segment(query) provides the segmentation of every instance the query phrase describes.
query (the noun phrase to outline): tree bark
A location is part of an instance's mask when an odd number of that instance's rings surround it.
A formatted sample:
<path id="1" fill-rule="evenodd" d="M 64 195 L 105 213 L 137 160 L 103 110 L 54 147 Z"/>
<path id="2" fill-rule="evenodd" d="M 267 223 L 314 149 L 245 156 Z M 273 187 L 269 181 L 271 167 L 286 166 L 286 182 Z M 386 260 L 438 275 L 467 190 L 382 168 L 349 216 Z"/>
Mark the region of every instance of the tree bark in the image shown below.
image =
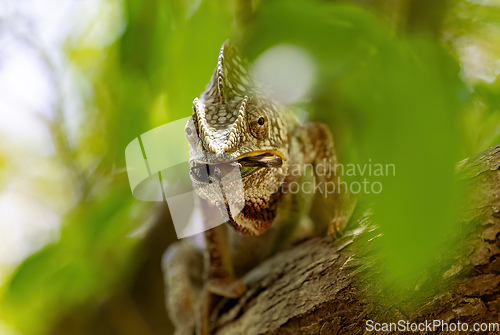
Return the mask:
<path id="1" fill-rule="evenodd" d="M 360 212 L 351 228 L 342 237 L 334 241 L 318 237 L 300 243 L 266 261 L 250 272 L 244 279 L 248 286 L 248 291 L 238 300 L 225 299 L 220 302 L 212 317 L 216 325 L 215 333 L 219 335 L 234 334 L 366 334 L 366 321 L 385 322 L 396 322 L 401 319 L 416 322 L 439 320 L 449 323 L 460 321 L 471 325 L 476 322 L 499 322 L 500 295 L 500 144 L 457 165 L 457 174 L 470 196 L 463 209 L 459 232 L 462 253 L 451 252 L 440 256 L 436 262 L 451 262 L 452 266 L 431 275 L 422 275 L 414 289 L 423 291 L 420 301 L 400 301 L 391 305 L 391 298 L 376 279 L 384 260 L 370 246 L 379 235 L 376 227 L 372 224 L 370 209 Z M 388 334 L 391 332 L 379 332 L 376 334 Z"/>

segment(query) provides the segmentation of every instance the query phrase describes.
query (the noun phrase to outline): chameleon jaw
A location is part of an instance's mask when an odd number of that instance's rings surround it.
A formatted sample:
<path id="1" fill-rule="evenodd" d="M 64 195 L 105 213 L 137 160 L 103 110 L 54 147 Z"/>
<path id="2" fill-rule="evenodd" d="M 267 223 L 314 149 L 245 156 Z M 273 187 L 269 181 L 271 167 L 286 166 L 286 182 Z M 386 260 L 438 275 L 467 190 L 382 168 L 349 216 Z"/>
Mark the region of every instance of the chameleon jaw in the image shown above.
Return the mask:
<path id="1" fill-rule="evenodd" d="M 270 154 L 272 153 L 263 153 L 265 154 L 243 156 L 237 160 L 240 165 L 244 167 L 271 167 L 278 168 L 283 165 L 283 160 L 281 156 Z"/>
<path id="2" fill-rule="evenodd" d="M 279 168 L 283 165 L 283 161 L 282 157 L 274 154 L 275 150 L 259 151 L 250 152 L 244 155 L 240 155 L 237 159 L 230 160 L 226 162 L 209 163 L 198 160 L 192 160 L 191 165 L 190 174 L 193 181 L 204 183 L 209 183 L 214 181 L 211 179 L 221 180 L 225 175 L 229 175 L 228 171 L 234 171 L 234 168 L 239 168 L 239 178 L 244 178 L 263 168 Z M 224 173 L 220 171 L 228 170 Z"/>
<path id="3" fill-rule="evenodd" d="M 266 167 L 270 161 L 282 161 L 278 164 L 274 163 L 270 167 L 280 167 L 283 161 L 287 161 L 282 154 L 276 150 L 270 149 L 267 150 L 255 150 L 246 152 L 236 157 L 228 155 L 225 157 L 215 157 L 219 159 L 214 159 L 210 156 L 204 157 L 195 157 L 190 159 L 190 165 L 197 164 L 214 165 L 223 164 L 238 163 L 251 164 L 255 167 L 255 164 L 249 162 L 257 162 L 261 161 L 263 163 L 262 167 Z"/>
<path id="4" fill-rule="evenodd" d="M 254 157 L 267 155 L 276 156 L 280 158 L 281 160 L 285 160 L 285 159 L 282 154 L 277 151 L 278 150 L 274 150 L 270 149 L 272 150 L 256 150 L 247 152 L 238 156 L 235 160 L 239 160 L 250 157 Z"/>

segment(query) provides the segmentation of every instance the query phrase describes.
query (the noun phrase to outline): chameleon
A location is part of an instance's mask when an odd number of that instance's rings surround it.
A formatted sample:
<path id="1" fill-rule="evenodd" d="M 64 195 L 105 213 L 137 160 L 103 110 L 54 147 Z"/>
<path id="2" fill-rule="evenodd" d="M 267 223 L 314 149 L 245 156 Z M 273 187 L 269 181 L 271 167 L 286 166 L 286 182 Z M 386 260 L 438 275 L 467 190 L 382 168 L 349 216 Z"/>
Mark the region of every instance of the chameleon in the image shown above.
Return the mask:
<path id="1" fill-rule="evenodd" d="M 317 122 L 300 123 L 292 111 L 273 100 L 268 91 L 257 83 L 249 68 L 247 61 L 241 57 L 237 48 L 228 40 L 221 47 L 214 73 L 204 92 L 193 103 L 193 113 L 185 128 L 185 134 L 189 144 L 189 158 L 190 174 L 201 218 L 209 228 L 212 218 L 220 218 L 217 211 L 228 212 L 227 222 L 207 230 L 200 235 L 178 241 L 169 246 L 163 259 L 167 311 L 176 329 L 175 335 L 209 334 L 214 331 L 210 316 L 217 297 L 238 298 L 245 292 L 246 286 L 242 278 L 245 273 L 273 254 L 290 246 L 293 241 L 305 231 L 310 234 L 327 230 L 331 236 L 343 230 L 348 218 L 346 213 L 341 189 L 325 197 L 317 197 L 301 188 L 315 178 L 339 187 L 339 178 L 333 173 L 311 174 L 306 167 L 326 162 L 334 166 L 337 160 L 332 134 L 325 124 Z M 310 225 L 308 214 L 315 198 L 322 198 L 329 214 L 328 223 Z"/>

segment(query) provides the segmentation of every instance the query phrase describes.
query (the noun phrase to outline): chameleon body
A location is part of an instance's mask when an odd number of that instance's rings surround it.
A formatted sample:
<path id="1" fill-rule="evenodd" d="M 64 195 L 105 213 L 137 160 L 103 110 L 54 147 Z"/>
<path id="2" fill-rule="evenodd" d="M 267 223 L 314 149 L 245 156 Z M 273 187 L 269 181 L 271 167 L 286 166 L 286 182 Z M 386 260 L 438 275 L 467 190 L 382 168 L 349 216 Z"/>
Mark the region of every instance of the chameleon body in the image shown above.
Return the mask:
<path id="1" fill-rule="evenodd" d="M 305 168 L 321 162 L 335 164 L 336 158 L 331 133 L 326 125 L 313 122 L 300 125 L 291 111 L 273 102 L 255 82 L 246 65 L 230 42 L 226 41 L 222 46 L 215 71 L 205 91 L 193 102 L 193 115 L 185 127 L 186 136 L 190 144 L 190 156 L 191 178 L 197 195 L 198 209 L 205 224 L 210 226 L 210 220 L 221 216 L 216 211 L 226 211 L 229 215 L 227 222 L 204 232 L 202 241 L 196 241 L 200 236 L 175 242 L 167 251 L 163 261 L 167 295 L 167 309 L 176 329 L 176 334 L 209 334 L 213 331 L 210 319 L 211 308 L 217 296 L 236 298 L 244 293 L 245 285 L 241 276 L 274 253 L 287 247 L 298 233 L 301 222 L 307 222 L 306 217 L 312 201 L 312 192 L 293 192 L 291 185 L 298 186 L 311 181 L 313 175 L 305 173 Z M 329 231 L 340 231 L 345 223 L 339 209 L 339 191 L 329 196 L 326 202 L 331 219 Z M 334 173 L 315 177 L 321 181 L 339 184 Z"/>

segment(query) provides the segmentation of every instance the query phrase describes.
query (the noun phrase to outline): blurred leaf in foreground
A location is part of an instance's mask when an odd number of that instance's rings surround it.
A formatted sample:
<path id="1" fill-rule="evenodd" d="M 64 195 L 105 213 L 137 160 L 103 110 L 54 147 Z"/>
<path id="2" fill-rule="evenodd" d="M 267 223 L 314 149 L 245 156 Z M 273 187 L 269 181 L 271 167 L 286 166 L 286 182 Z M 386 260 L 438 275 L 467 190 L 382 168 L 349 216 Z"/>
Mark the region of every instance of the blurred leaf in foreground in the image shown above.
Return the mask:
<path id="1" fill-rule="evenodd" d="M 246 49 L 254 56 L 275 44 L 288 43 L 302 47 L 316 57 L 320 74 L 312 103 L 315 119 L 324 120 L 334 129 L 343 164 L 380 164 L 394 166 L 378 174 L 358 171 L 353 176 L 345 176 L 353 187 L 352 192 L 358 192 L 356 184 L 366 180 L 371 183 L 380 183 L 380 187 L 366 196 L 373 201 L 375 214 L 383 236 L 380 241 L 387 260 L 384 277 L 390 284 L 405 288 L 412 287 L 414 278 L 428 268 L 449 240 L 448 232 L 457 224 L 458 192 L 454 183 L 454 165 L 459 160 L 462 149 L 458 123 L 468 99 L 468 94 L 459 76 L 460 69 L 456 61 L 435 39 L 410 35 L 396 37 L 373 15 L 359 8 L 345 5 L 334 5 L 313 1 L 272 1 L 261 6 Z"/>

